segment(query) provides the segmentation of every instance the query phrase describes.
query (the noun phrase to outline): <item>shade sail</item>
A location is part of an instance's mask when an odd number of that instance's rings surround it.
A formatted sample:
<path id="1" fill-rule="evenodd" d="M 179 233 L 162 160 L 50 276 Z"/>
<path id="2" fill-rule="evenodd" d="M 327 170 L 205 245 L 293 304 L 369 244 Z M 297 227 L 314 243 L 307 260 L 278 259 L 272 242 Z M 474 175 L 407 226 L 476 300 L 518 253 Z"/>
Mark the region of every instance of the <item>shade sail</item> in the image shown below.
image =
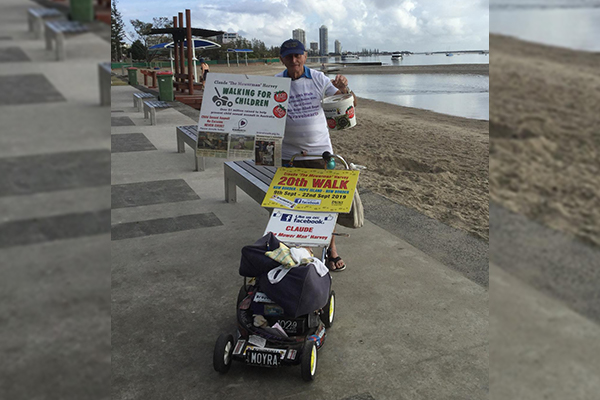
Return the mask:
<path id="1" fill-rule="evenodd" d="M 165 28 L 151 29 L 150 34 L 170 34 L 174 36 L 181 37 L 181 39 L 184 39 L 186 34 L 186 28 L 178 28 L 180 27 L 175 28 Z M 218 31 L 196 28 L 191 28 L 192 36 L 201 37 L 211 37 L 221 35 L 225 33 L 224 31 Z"/>
<path id="2" fill-rule="evenodd" d="M 194 48 L 199 49 L 209 49 L 222 47 L 216 43 L 209 40 L 203 39 L 193 39 Z M 155 50 L 170 49 L 174 48 L 174 42 L 168 42 L 164 43 L 161 43 L 150 47 L 149 50 Z M 183 42 L 186 49 L 187 47 L 187 39 Z"/>

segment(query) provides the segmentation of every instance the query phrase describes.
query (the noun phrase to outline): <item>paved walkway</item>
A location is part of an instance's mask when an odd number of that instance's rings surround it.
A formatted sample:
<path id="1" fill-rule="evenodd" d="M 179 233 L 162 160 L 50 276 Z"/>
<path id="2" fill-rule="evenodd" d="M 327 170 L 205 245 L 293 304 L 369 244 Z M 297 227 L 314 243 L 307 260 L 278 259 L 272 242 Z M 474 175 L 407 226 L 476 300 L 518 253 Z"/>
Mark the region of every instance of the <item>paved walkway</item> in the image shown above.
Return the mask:
<path id="1" fill-rule="evenodd" d="M 0 324 L 0 399 L 108 399 L 110 395 L 110 278 L 108 265 L 110 261 L 110 148 L 108 123 L 110 108 L 99 106 L 98 62 L 106 61 L 110 50 L 109 42 L 92 32 L 67 39 L 67 62 L 56 62 L 54 51 L 46 51 L 43 38 L 35 41 L 27 29 L 27 8 L 40 6 L 35 2 L 19 0 L 3 0 L 0 6 L 0 175 Z M 94 30 L 107 31 L 110 27 L 94 24 Z"/>

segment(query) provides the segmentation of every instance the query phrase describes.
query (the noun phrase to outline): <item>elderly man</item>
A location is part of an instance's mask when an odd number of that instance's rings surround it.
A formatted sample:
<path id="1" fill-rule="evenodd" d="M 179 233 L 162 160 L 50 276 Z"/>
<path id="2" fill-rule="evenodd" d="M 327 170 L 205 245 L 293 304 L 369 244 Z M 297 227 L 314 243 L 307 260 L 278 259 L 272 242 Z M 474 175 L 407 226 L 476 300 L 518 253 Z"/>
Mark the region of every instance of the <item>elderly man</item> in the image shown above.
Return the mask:
<path id="1" fill-rule="evenodd" d="M 321 106 L 321 99 L 332 95 L 352 93 L 356 104 L 356 98 L 349 88 L 347 78 L 339 74 L 332 81 L 322 72 L 304 67 L 307 58 L 304 46 L 299 40 L 289 39 L 280 46 L 280 59 L 287 69 L 275 76 L 280 77 L 288 77 L 292 80 L 291 84 L 285 133 L 282 145 L 282 159 L 283 165 L 287 165 L 293 155 L 304 152 L 308 154 L 321 154 L 326 151 L 333 152 L 325 115 Z M 337 252 L 334 240 L 332 238 L 326 264 L 331 271 L 341 271 L 345 269 L 346 265 Z M 322 169 L 325 165 L 323 158 L 305 157 L 296 157 L 294 161 L 294 167 Z"/>

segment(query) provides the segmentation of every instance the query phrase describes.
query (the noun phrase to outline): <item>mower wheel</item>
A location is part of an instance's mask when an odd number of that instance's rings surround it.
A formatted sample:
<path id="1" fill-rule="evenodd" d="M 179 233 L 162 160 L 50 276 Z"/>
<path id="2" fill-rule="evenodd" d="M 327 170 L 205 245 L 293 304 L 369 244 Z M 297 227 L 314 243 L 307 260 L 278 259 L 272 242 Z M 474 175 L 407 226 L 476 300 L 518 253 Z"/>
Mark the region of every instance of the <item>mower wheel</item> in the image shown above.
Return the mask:
<path id="1" fill-rule="evenodd" d="M 221 334 L 217 340 L 215 345 L 213 357 L 213 366 L 216 371 L 222 374 L 227 373 L 231 365 L 232 359 L 232 355 L 234 347 L 234 342 L 232 334 Z"/>

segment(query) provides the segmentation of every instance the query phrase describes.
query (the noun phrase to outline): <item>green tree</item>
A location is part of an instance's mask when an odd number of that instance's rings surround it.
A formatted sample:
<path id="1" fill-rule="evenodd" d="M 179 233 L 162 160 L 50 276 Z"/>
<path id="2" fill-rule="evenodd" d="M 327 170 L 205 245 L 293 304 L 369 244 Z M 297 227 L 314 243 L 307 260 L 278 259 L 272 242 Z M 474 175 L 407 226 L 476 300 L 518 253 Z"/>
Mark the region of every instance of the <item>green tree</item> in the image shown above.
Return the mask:
<path id="1" fill-rule="evenodd" d="M 139 40 L 137 40 L 133 42 L 129 51 L 129 55 L 131 56 L 133 60 L 141 61 L 146 59 L 147 51 L 147 47 Z"/>
<path id="2" fill-rule="evenodd" d="M 136 20 L 130 20 L 130 23 L 135 31 L 130 32 L 130 36 L 134 39 L 131 50 L 134 59 L 147 61 L 150 62 L 150 54 L 148 50 L 148 43 L 150 31 L 152 28 L 152 23 L 147 23 L 140 20 L 134 19 Z"/>
<path id="3" fill-rule="evenodd" d="M 169 28 L 173 28 L 173 23 L 172 18 L 170 21 L 168 17 L 155 17 L 152 24 L 154 29 Z M 172 35 L 165 34 L 161 35 L 153 34 L 150 38 L 151 45 L 168 42 L 172 42 L 173 40 Z"/>
<path id="4" fill-rule="evenodd" d="M 111 8 L 111 59 L 115 61 L 121 61 L 123 54 L 123 50 L 125 35 L 125 27 L 120 13 L 117 8 L 117 0 L 113 0 Z"/>
<path id="5" fill-rule="evenodd" d="M 149 51 L 149 48 L 157 44 L 172 41 L 172 35 L 162 35 L 150 34 L 151 29 L 169 28 L 173 26 L 173 20 L 169 21 L 168 17 L 158 17 L 153 19 L 153 22 L 146 22 L 139 20 L 130 20 L 130 22 L 133 27 L 134 31 L 129 33 L 131 36 L 142 44 L 144 51 L 144 55 L 143 60 L 150 62 L 161 53 L 154 51 Z"/>

